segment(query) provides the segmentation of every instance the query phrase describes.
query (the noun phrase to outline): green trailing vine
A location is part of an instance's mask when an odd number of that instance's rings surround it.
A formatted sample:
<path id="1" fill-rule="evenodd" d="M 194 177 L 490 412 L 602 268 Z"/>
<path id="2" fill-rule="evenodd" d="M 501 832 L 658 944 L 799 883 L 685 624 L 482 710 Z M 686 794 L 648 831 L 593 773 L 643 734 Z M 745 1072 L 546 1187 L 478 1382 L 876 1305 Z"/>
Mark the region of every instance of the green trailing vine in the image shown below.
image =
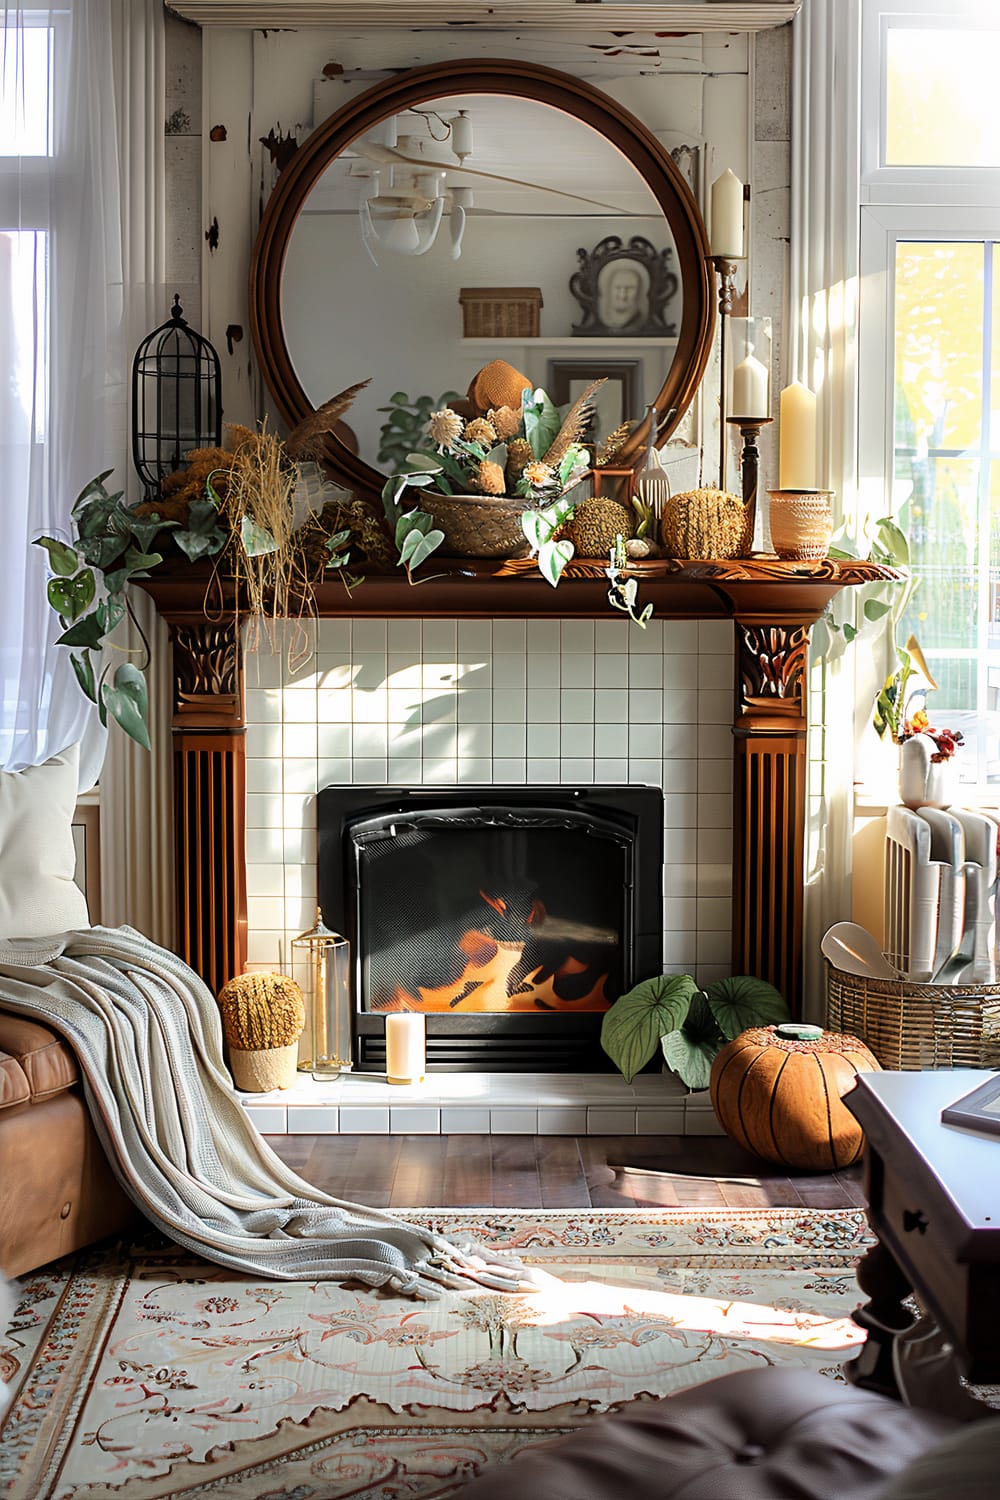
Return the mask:
<path id="1" fill-rule="evenodd" d="M 164 560 L 153 544 L 166 532 L 192 562 L 221 551 L 228 540 L 211 500 L 192 503 L 187 525 L 161 519 L 157 514 L 138 514 L 136 508 L 123 503 L 123 491 L 109 492 L 105 484 L 113 470 L 107 470 L 89 482 L 75 501 L 71 514 L 75 535 L 72 544 L 51 536 L 37 537 L 33 544 L 45 549 L 53 576 L 47 582 L 47 599 L 65 628 L 56 643 L 70 648 L 70 658 L 81 689 L 97 707 L 101 723 L 107 725 L 109 717 L 144 748 L 150 749 L 148 726 L 148 692 L 144 673 L 149 661 L 149 647 L 131 609 L 126 590 L 132 580 L 145 577 Z M 115 667 L 113 659 L 102 666 L 98 654 L 126 614 L 131 618 L 142 640 L 142 666 L 128 660 Z"/>

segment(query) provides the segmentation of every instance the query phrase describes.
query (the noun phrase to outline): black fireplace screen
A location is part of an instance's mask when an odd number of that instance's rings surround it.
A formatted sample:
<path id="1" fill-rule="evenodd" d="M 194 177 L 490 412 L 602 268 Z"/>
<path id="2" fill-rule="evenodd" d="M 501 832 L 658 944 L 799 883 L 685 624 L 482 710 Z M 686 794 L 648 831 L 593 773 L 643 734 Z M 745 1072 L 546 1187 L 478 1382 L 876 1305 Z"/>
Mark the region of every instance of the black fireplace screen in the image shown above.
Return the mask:
<path id="1" fill-rule="evenodd" d="M 414 1010 L 445 1013 L 603 1011 L 621 988 L 623 939 L 627 929 L 630 851 L 626 834 L 601 821 L 570 811 L 493 809 L 369 819 L 350 830 L 358 871 L 358 930 L 362 951 L 362 1007 L 371 1011 Z"/>
<path id="2" fill-rule="evenodd" d="M 351 939 L 357 1065 L 377 1069 L 384 1065 L 384 1014 L 394 1010 L 420 1011 L 427 1017 L 428 1065 L 433 1068 L 567 1069 L 608 1065 L 598 1043 L 602 1015 L 626 988 L 660 970 L 662 935 L 663 804 L 658 787 L 515 787 L 405 788 L 325 787 L 319 794 L 319 895 L 325 922 Z"/>

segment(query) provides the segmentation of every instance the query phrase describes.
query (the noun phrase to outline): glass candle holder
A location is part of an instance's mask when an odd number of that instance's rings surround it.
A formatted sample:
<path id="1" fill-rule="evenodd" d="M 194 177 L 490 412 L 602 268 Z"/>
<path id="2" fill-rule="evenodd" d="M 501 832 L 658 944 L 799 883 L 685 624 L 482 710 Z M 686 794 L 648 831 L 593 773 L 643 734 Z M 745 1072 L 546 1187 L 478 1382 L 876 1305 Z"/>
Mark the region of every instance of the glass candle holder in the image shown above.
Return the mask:
<path id="1" fill-rule="evenodd" d="M 350 972 L 350 945 L 347 939 L 326 927 L 321 911 L 317 910 L 316 922 L 313 928 L 292 940 L 291 947 L 305 950 L 308 955 L 311 996 L 311 1057 L 303 1064 L 317 1080 L 330 1079 L 352 1069 L 352 1030 Z"/>
<path id="2" fill-rule="evenodd" d="M 772 321 L 770 317 L 730 317 L 729 324 L 732 374 L 726 409 L 733 420 L 740 419 L 767 420 L 771 415 L 771 387 Z"/>

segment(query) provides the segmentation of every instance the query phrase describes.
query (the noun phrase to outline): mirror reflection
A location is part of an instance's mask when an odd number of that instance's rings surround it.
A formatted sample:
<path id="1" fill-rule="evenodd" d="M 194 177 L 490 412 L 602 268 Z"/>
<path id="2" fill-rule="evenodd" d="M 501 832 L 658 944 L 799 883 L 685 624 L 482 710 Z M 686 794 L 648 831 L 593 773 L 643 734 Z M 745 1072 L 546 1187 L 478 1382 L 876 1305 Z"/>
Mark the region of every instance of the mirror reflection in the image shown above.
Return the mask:
<path id="1" fill-rule="evenodd" d="M 357 136 L 317 173 L 290 231 L 280 282 L 281 329 L 294 376 L 314 408 L 348 385 L 370 377 L 370 383 L 347 415 L 344 439 L 371 467 L 385 471 L 397 466 L 383 435 L 394 399 L 463 393 L 479 368 L 499 356 L 562 400 L 590 373 L 613 375 L 613 416 L 639 419 L 664 386 L 676 354 L 685 291 L 673 232 L 651 188 L 621 150 L 583 120 L 537 100 L 483 92 L 438 95 L 386 118 Z"/>

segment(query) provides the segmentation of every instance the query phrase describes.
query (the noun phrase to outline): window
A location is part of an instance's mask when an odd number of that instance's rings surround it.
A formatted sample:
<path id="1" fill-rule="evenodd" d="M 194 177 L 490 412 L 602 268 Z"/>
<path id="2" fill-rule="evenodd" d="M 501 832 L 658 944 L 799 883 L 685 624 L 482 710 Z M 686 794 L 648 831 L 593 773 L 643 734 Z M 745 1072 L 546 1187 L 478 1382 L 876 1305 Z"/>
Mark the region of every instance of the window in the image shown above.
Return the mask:
<path id="1" fill-rule="evenodd" d="M 962 779 L 984 787 L 1000 785 L 1000 208 L 1000 126 L 985 79 L 995 78 L 1000 51 L 1000 16 L 994 6 L 955 4 L 948 15 L 926 4 L 890 14 L 875 0 L 865 0 L 862 60 L 863 163 L 859 366 L 861 491 L 873 516 L 891 510 L 910 537 L 913 568 L 920 580 L 897 636 L 916 635 L 938 687 L 927 703 L 933 721 L 962 729 L 969 749 L 959 760 Z"/>

